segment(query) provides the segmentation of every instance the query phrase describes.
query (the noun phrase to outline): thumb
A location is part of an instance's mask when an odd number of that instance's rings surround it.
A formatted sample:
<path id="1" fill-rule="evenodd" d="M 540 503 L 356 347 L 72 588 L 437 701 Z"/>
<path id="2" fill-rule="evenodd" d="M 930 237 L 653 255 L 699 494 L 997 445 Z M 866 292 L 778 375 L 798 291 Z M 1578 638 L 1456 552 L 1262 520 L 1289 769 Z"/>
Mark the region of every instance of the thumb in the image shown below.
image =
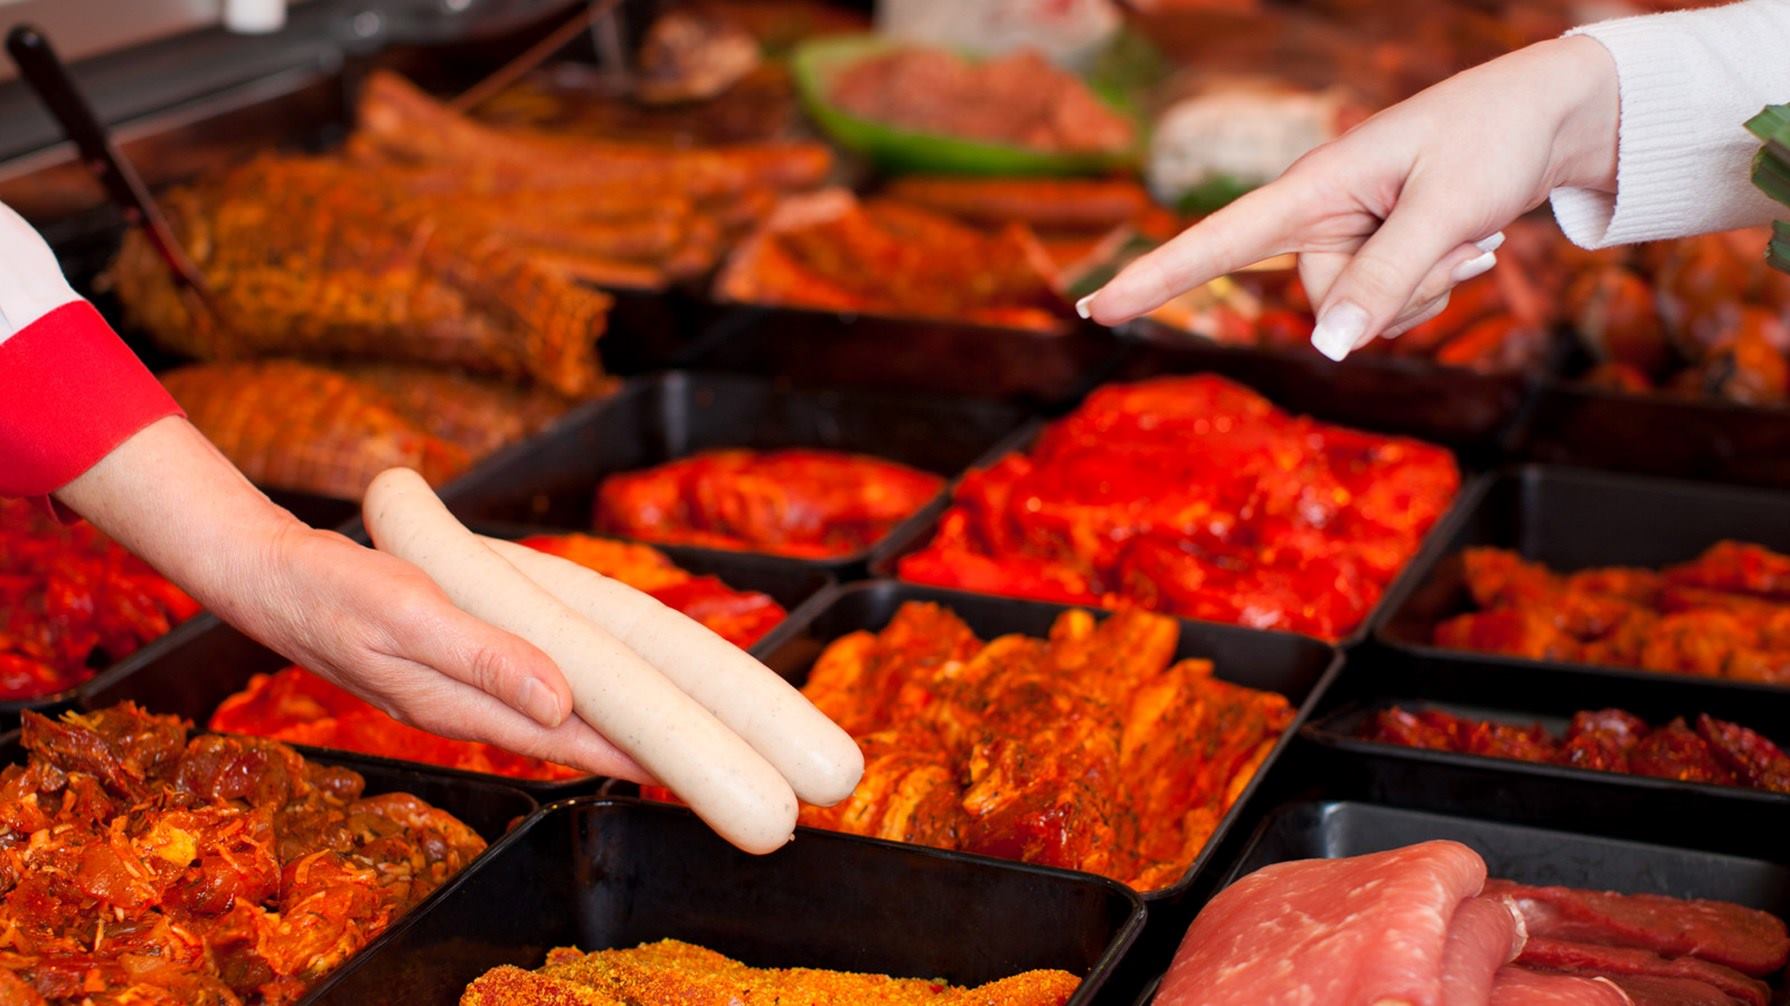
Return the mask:
<path id="1" fill-rule="evenodd" d="M 1324 294 L 1311 340 L 1315 347 L 1333 360 L 1341 360 L 1354 349 L 1385 330 L 1406 312 L 1424 281 L 1449 253 L 1480 235 L 1469 234 L 1469 227 L 1450 223 L 1450 214 L 1432 201 L 1405 199 L 1354 255 Z"/>

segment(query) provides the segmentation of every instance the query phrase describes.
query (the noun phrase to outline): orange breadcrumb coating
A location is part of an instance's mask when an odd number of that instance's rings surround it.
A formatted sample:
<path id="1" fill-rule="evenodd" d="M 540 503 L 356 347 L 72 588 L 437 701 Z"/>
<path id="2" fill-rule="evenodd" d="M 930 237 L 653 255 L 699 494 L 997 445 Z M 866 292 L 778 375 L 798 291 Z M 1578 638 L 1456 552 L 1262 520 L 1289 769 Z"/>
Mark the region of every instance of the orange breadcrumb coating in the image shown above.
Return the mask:
<path id="1" fill-rule="evenodd" d="M 774 1006 L 827 1006 L 844 1002 L 869 1006 L 1063 1006 L 1080 982 L 1066 971 L 1036 970 L 974 988 L 958 988 L 936 981 L 812 969 L 755 969 L 711 950 L 671 939 L 631 949 L 599 951 L 587 954 L 570 947 L 550 950 L 545 966 L 532 972 L 509 966 L 495 968 L 468 985 L 460 1006 Z"/>

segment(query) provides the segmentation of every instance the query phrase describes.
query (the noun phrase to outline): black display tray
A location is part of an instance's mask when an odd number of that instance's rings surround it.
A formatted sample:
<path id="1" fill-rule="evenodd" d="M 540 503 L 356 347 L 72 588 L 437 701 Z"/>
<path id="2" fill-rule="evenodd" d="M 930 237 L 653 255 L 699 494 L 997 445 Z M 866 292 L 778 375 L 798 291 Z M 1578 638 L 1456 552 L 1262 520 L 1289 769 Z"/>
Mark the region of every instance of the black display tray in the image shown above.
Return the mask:
<path id="1" fill-rule="evenodd" d="M 1225 345 L 1168 330 L 1146 318 L 1122 328 L 1132 344 L 1118 370 L 1118 380 L 1132 380 L 1168 374 L 1212 372 L 1246 384 L 1287 409 L 1326 421 L 1380 432 L 1409 436 L 1448 446 L 1478 465 L 1501 459 L 1519 440 L 1545 374 L 1555 366 L 1554 352 L 1537 372 L 1487 373 L 1440 365 L 1421 358 L 1358 354 L 1336 363 L 1307 348 L 1286 349 Z"/>
<path id="2" fill-rule="evenodd" d="M 1478 667 L 1514 682 L 1513 671 L 1570 668 L 1614 681 L 1643 681 L 1661 676 L 1659 672 L 1543 661 L 1437 647 L 1431 641 L 1436 623 L 1470 608 L 1457 553 L 1468 547 L 1489 546 L 1514 550 L 1557 571 L 1620 565 L 1654 568 L 1688 560 L 1724 538 L 1751 542 L 1790 552 L 1790 494 L 1755 489 L 1655 479 L 1552 466 L 1528 465 L 1500 472 L 1457 501 L 1457 511 L 1440 536 L 1387 597 L 1375 639 L 1410 660 L 1447 663 L 1459 669 Z M 1721 680 L 1724 687 L 1770 693 L 1776 686 Z M 1621 704 L 1623 695 L 1613 692 L 1602 704 Z"/>
<path id="3" fill-rule="evenodd" d="M 1554 830 L 1348 800 L 1322 800 L 1291 803 L 1268 815 L 1225 878 L 1224 887 L 1265 866 L 1298 859 L 1347 857 L 1386 851 L 1429 840 L 1452 840 L 1469 846 L 1485 859 L 1489 875 L 1523 883 L 1730 901 L 1790 918 L 1790 867 L 1766 860 Z M 1138 1002 L 1144 1006 L 1155 998 L 1153 985 Z"/>
<path id="4" fill-rule="evenodd" d="M 1682 676 L 1653 675 L 1613 686 L 1606 678 L 1567 670 L 1455 672 L 1445 665 L 1353 658 L 1326 689 L 1300 733 L 1311 743 L 1373 759 L 1397 760 L 1422 765 L 1479 767 L 1510 772 L 1520 779 L 1567 780 L 1629 788 L 1667 807 L 1683 794 L 1790 806 L 1790 795 L 1736 786 L 1721 786 L 1476 755 L 1418 749 L 1368 739 L 1362 734 L 1371 717 L 1384 708 L 1429 709 L 1523 726 L 1539 724 L 1561 738 L 1574 712 L 1619 707 L 1659 727 L 1680 716 L 1694 727 L 1696 715 L 1703 713 L 1753 728 L 1780 745 L 1790 744 L 1790 691 L 1739 690 Z"/>
<path id="5" fill-rule="evenodd" d="M 686 347 L 679 364 L 694 370 L 730 371 L 782 377 L 804 385 L 943 394 L 1004 400 L 1052 409 L 1075 401 L 1110 371 L 1120 356 L 1120 346 L 1107 331 L 1088 325 L 1066 325 L 1061 332 L 1049 333 L 939 320 L 902 319 L 804 309 L 735 305 L 697 340 Z"/>
<path id="6" fill-rule="evenodd" d="M 622 391 L 592 409 L 582 410 L 547 433 L 504 450 L 441 492 L 444 500 L 464 521 L 516 521 L 576 531 L 591 528 L 596 487 L 609 475 L 651 467 L 709 449 L 733 447 L 764 449 L 807 447 L 869 454 L 952 478 L 1000 445 L 1026 420 L 1023 412 L 996 403 L 851 392 L 796 389 L 749 377 L 675 372 L 629 382 Z M 808 562 L 843 579 L 862 574 L 888 541 L 910 527 L 931 524 L 946 503 L 948 488 L 874 547 L 858 554 Z"/>
<path id="7" fill-rule="evenodd" d="M 827 645 L 842 636 L 858 630 L 877 631 L 886 626 L 903 603 L 914 601 L 939 603 L 957 614 L 984 640 L 1015 632 L 1043 638 L 1059 615 L 1074 606 L 1002 598 L 884 580 L 849 585 L 834 591 L 828 604 L 803 621 L 792 620 L 767 638 L 761 655 L 768 666 L 799 686 L 806 682 L 809 671 Z M 1212 659 L 1219 679 L 1285 695 L 1302 717 L 1324 678 L 1341 664 L 1341 656 L 1331 647 L 1308 637 L 1210 623 L 1179 620 L 1180 636 L 1174 659 L 1197 657 Z M 1146 901 L 1153 906 L 1182 898 L 1234 821 L 1240 817 L 1262 779 L 1268 775 L 1298 727 L 1298 720 L 1273 750 L 1208 843 L 1207 850 L 1173 886 L 1143 894 Z"/>
<path id="8" fill-rule="evenodd" d="M 78 690 L 75 705 L 91 709 L 131 700 L 153 712 L 177 714 L 202 725 L 224 699 L 246 686 L 252 674 L 276 672 L 292 662 L 209 615 L 201 615 L 206 624 L 165 646 L 148 649 L 97 677 Z M 693 573 L 717 576 L 734 588 L 766 592 L 786 608 L 792 621 L 811 602 L 820 602 L 831 582 L 823 573 L 805 565 L 769 557 L 672 546 L 657 546 L 681 567 Z M 523 780 L 400 761 L 393 762 L 446 777 L 514 787 L 546 801 L 596 792 L 605 780 L 595 776 L 558 782 Z M 475 528 L 498 537 L 518 538 L 537 533 L 559 533 L 536 528 L 492 524 Z M 346 752 L 300 746 L 308 754 L 340 756 Z M 768 645 L 776 631 L 759 644 Z"/>
<path id="9" fill-rule="evenodd" d="M 673 938 L 701 945 L 757 966 L 827 968 L 978 984 L 1036 968 L 1060 968 L 1086 977 L 1071 1003 L 1091 1004 L 1144 923 L 1144 909 L 1133 893 L 1109 881 L 800 828 L 791 846 L 758 858 L 731 848 L 684 809 L 611 798 L 560 803 L 537 815 L 449 885 L 430 910 L 409 916 L 320 986 L 312 1001 L 367 1006 L 388 1003 L 452 1005 L 470 980 L 501 963 L 538 968 L 549 948 L 574 945 L 589 951 Z"/>
<path id="10" fill-rule="evenodd" d="M 1547 382 L 1539 393 L 1532 417 L 1517 447 L 1518 456 L 1542 462 L 1604 468 L 1643 474 L 1790 489 L 1790 407 L 1753 407 L 1727 402 L 1679 398 L 1660 393 L 1634 394 L 1564 382 Z"/>
<path id="11" fill-rule="evenodd" d="M 1461 487 L 1454 500 L 1425 535 L 1417 550 L 1354 630 L 1339 640 L 1331 641 L 1308 637 L 1325 644 L 1349 650 L 1370 639 L 1376 627 L 1389 616 L 1397 599 L 1405 596 L 1426 570 L 1431 568 L 1446 554 L 1453 528 L 1462 517 L 1462 510 L 1477 498 L 1483 479 L 1463 471 Z M 899 580 L 899 559 L 929 546 L 938 528 L 937 519 L 922 523 L 912 522 L 894 529 L 868 570 L 873 577 Z M 1030 451 L 1046 428 L 1045 421 L 1035 421 L 1011 436 L 1002 447 L 989 453 L 976 468 L 990 467 L 1008 453 Z M 950 506 L 949 498 L 940 510 L 941 516 Z"/>

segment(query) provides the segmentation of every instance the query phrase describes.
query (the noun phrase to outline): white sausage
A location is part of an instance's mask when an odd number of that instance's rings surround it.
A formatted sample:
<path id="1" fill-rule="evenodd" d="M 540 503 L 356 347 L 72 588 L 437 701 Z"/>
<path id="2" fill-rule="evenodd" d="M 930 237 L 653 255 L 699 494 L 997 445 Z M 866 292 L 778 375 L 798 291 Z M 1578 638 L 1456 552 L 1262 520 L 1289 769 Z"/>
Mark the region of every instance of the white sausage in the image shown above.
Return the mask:
<path id="1" fill-rule="evenodd" d="M 792 835 L 798 809 L 793 791 L 776 770 L 707 710 L 607 632 L 566 607 L 488 547 L 452 517 L 420 475 L 408 469 L 391 469 L 378 476 L 367 489 L 363 506 L 367 526 L 377 547 L 419 566 L 463 610 L 536 645 L 557 663 L 569 682 L 576 712 L 688 803 L 696 813 L 727 840 L 749 852 L 766 853 L 781 847 Z"/>
<path id="2" fill-rule="evenodd" d="M 847 797 L 857 786 L 865 764 L 858 744 L 775 672 L 704 626 L 654 598 L 564 558 L 509 541 L 481 539 L 542 588 L 587 619 L 602 626 L 714 714 L 781 772 L 804 802 L 828 807 Z"/>

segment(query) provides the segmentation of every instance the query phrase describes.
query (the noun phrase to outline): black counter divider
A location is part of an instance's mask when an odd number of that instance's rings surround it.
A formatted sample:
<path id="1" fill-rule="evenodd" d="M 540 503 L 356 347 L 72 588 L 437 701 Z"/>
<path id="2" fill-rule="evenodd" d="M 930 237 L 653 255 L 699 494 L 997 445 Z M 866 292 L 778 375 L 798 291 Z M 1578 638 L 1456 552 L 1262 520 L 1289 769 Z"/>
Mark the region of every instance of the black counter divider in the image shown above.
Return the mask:
<path id="1" fill-rule="evenodd" d="M 1471 609 L 1458 553 L 1469 547 L 1501 547 L 1560 572 L 1607 566 L 1636 566 L 1654 568 L 1689 560 L 1724 538 L 1752 542 L 1780 551 L 1790 551 L 1790 493 L 1631 476 L 1562 467 L 1531 465 L 1501 471 L 1457 504 L 1458 510 L 1384 600 L 1374 642 L 1397 653 L 1403 660 L 1448 667 L 1458 674 L 1476 667 L 1512 682 L 1524 672 L 1569 670 L 1606 679 L 1612 689 L 1661 677 L 1660 672 L 1550 661 L 1443 648 L 1431 643 L 1436 623 Z M 1695 679 L 1739 690 L 1775 692 L 1778 686 L 1712 679 Z M 1615 691 L 1605 705 L 1622 701 Z"/>
<path id="2" fill-rule="evenodd" d="M 225 698 L 245 687 L 253 674 L 277 672 L 291 662 L 210 615 L 200 615 L 200 624 L 167 645 L 145 650 L 82 686 L 70 704 L 92 710 L 124 701 L 134 701 L 152 712 L 178 714 L 202 726 Z M 732 587 L 765 592 L 785 607 L 791 621 L 824 599 L 832 581 L 824 573 L 808 565 L 772 557 L 671 546 L 656 546 L 681 568 L 698 575 L 714 575 Z M 403 761 L 355 755 L 451 778 L 514 787 L 546 801 L 597 792 L 604 780 L 596 776 L 557 782 L 522 780 Z M 517 538 L 557 532 L 536 527 L 477 523 L 473 529 L 496 537 Z M 296 744 L 308 756 L 339 756 L 345 752 Z M 768 644 L 775 634 L 775 629 L 760 645 Z"/>
<path id="3" fill-rule="evenodd" d="M 901 463 L 952 479 L 1004 442 L 1026 419 L 1026 413 L 991 402 L 793 388 L 760 379 L 726 375 L 673 372 L 629 382 L 617 395 L 576 412 L 547 433 L 506 449 L 442 491 L 442 497 L 462 520 L 526 523 L 563 530 L 589 530 L 597 486 L 609 475 L 648 468 L 709 449 L 739 447 L 760 449 L 817 448 L 866 454 Z M 842 580 L 861 575 L 893 539 L 909 528 L 931 524 L 945 505 L 949 488 L 865 552 L 823 560 L 801 560 Z"/>
<path id="4" fill-rule="evenodd" d="M 1133 892 L 1107 880 L 800 828 L 791 846 L 759 858 L 734 850 L 684 809 L 608 797 L 559 803 L 538 814 L 445 888 L 430 910 L 411 915 L 324 983 L 312 1001 L 366 1006 L 456 1003 L 465 985 L 495 965 L 540 966 L 549 948 L 607 949 L 675 937 L 759 966 L 827 968 L 980 984 L 1034 968 L 1059 968 L 1084 976 L 1074 1006 L 1093 1003 L 1144 924 L 1144 909 Z"/>
<path id="5" fill-rule="evenodd" d="M 1008 401 L 1054 412 L 1078 399 L 1113 371 L 1122 350 L 1110 331 L 1088 324 L 1066 323 L 1060 332 L 1040 332 L 934 319 L 911 319 L 847 314 L 799 308 L 738 305 L 726 307 L 701 336 L 684 346 L 678 365 L 694 370 L 739 372 L 786 379 L 799 385 L 947 395 Z"/>

